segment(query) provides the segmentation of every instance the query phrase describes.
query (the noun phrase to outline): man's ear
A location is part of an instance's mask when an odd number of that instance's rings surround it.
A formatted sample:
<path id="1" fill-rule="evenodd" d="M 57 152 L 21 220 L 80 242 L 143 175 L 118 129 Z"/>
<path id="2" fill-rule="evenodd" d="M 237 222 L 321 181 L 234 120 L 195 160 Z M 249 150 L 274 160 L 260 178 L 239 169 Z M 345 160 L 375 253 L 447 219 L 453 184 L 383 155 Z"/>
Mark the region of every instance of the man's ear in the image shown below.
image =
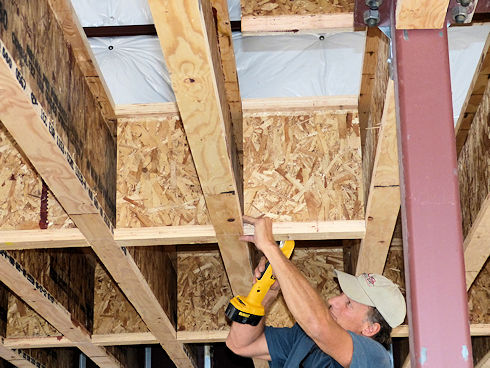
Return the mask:
<path id="1" fill-rule="evenodd" d="M 380 324 L 376 322 L 375 323 L 371 323 L 369 321 L 361 332 L 363 336 L 370 337 L 374 336 L 375 335 L 379 332 L 381 328 Z"/>

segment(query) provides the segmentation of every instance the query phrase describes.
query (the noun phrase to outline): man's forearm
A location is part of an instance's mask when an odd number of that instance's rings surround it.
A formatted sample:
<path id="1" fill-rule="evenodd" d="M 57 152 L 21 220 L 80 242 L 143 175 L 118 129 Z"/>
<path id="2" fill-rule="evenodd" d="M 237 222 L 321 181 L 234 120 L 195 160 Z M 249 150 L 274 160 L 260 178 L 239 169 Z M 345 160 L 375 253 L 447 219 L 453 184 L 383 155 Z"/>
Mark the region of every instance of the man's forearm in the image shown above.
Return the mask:
<path id="1" fill-rule="evenodd" d="M 300 271 L 285 257 L 277 246 L 272 245 L 262 250 L 269 261 L 280 284 L 283 296 L 290 311 L 296 320 L 306 333 L 312 337 L 318 332 L 318 328 L 326 323 L 333 322 L 327 306 L 316 290 L 312 286 Z"/>

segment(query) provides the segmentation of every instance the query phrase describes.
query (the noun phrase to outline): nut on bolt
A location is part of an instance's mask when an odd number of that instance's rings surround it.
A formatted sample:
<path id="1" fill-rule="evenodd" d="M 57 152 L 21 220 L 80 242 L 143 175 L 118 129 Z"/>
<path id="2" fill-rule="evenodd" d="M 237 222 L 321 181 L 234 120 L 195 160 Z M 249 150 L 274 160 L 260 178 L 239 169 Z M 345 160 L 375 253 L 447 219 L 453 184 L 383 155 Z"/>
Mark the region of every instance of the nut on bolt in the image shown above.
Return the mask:
<path id="1" fill-rule="evenodd" d="M 378 10 L 381 5 L 383 1 L 384 0 L 365 0 L 366 6 L 370 8 L 372 10 Z M 461 0 L 464 1 L 469 1 L 467 0 Z"/>
<path id="2" fill-rule="evenodd" d="M 369 27 L 373 27 L 378 25 L 380 21 L 380 17 L 379 12 L 378 10 L 369 9 L 364 12 L 364 20 L 365 24 Z"/>
<path id="3" fill-rule="evenodd" d="M 463 7 L 467 7 L 471 5 L 472 1 L 473 0 L 458 0 L 457 2 L 463 6 Z"/>
<path id="4" fill-rule="evenodd" d="M 452 15 L 453 19 L 456 23 L 460 24 L 464 23 L 468 16 L 468 8 L 458 3 L 452 10 Z"/>

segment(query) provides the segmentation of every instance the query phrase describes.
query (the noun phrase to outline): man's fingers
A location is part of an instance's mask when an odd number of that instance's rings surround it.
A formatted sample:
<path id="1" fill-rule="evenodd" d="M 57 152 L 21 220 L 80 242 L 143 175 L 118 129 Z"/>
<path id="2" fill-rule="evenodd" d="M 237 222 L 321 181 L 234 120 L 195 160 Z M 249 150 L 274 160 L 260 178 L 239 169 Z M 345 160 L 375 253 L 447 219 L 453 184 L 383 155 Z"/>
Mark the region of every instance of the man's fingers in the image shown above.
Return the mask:
<path id="1" fill-rule="evenodd" d="M 243 235 L 239 237 L 240 242 L 241 241 L 248 242 L 253 242 L 254 240 L 254 239 L 253 235 Z"/>
<path id="2" fill-rule="evenodd" d="M 245 215 L 243 215 L 243 222 L 249 224 L 254 225 L 256 223 L 257 219 L 253 217 Z"/>

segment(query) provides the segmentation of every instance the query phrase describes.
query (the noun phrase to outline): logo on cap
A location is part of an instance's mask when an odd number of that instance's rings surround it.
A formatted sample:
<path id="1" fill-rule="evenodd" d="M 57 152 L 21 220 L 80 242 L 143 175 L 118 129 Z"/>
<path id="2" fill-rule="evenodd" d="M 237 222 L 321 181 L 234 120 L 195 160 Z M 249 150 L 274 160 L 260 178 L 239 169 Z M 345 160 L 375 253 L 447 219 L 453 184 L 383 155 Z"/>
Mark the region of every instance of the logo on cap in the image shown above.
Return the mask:
<path id="1" fill-rule="evenodd" d="M 364 274 L 364 276 L 366 280 L 370 287 L 371 286 L 375 286 L 376 280 L 376 279 L 373 274 Z"/>

